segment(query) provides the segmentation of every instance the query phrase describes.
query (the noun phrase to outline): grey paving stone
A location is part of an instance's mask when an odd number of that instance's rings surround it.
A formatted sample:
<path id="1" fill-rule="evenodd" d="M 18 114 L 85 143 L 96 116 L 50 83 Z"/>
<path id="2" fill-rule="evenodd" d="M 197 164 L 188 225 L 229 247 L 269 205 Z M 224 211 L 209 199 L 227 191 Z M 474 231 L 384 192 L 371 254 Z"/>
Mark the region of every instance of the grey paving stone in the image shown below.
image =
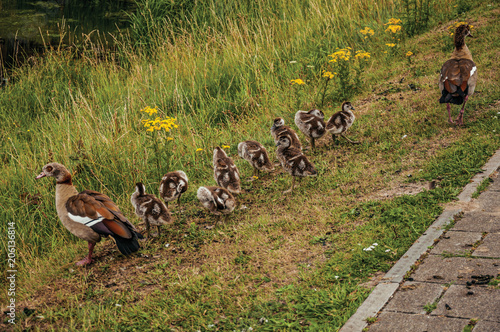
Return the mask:
<path id="1" fill-rule="evenodd" d="M 487 213 L 475 212 L 469 212 L 464 215 L 455 225 L 452 230 L 459 231 L 486 232 L 500 232 L 500 215 L 495 215 Z"/>
<path id="2" fill-rule="evenodd" d="M 404 282 L 384 309 L 384 311 L 389 311 L 407 313 L 425 314 L 425 310 L 423 309 L 426 304 L 433 303 L 441 294 L 444 290 L 443 286 L 433 283 Z"/>
<path id="3" fill-rule="evenodd" d="M 483 321 L 479 321 L 475 326 L 472 332 L 496 332 L 500 331 L 500 323 L 498 322 Z"/>
<path id="4" fill-rule="evenodd" d="M 473 286 L 469 289 L 461 285 L 452 285 L 445 293 L 439 302 L 437 308 L 430 314 L 433 316 L 443 316 L 464 318 L 469 319 L 474 318 L 491 321 L 500 322 L 500 289 L 489 287 Z M 468 296 L 468 292 L 474 293 Z"/>
<path id="5" fill-rule="evenodd" d="M 478 197 L 476 201 L 479 204 L 481 213 L 482 212 L 495 213 L 500 213 L 500 193 L 497 191 L 487 190 Z"/>
<path id="6" fill-rule="evenodd" d="M 436 255 L 429 255 L 412 275 L 413 281 L 424 282 L 432 282 L 442 284 L 453 282 L 460 284 L 464 284 L 468 281 L 472 281 L 471 276 L 476 275 L 492 275 L 497 276 L 500 272 L 500 259 L 490 259 L 474 258 L 456 257 L 446 258 Z"/>
<path id="7" fill-rule="evenodd" d="M 431 245 L 434 245 L 434 241 L 442 235 L 444 231 L 444 226 L 448 225 L 450 222 L 461 210 L 456 208 L 446 208 L 443 212 L 426 231 L 409 249 L 387 273 L 384 277 L 384 280 L 398 283 L 402 282 L 405 274 L 410 270 L 412 265 L 426 252 Z"/>
<path id="8" fill-rule="evenodd" d="M 481 245 L 477 247 L 472 256 L 481 257 L 500 258 L 500 232 L 497 233 L 491 233 L 487 234 L 483 241 Z"/>
<path id="9" fill-rule="evenodd" d="M 455 231 L 451 230 L 444 234 L 439 241 L 431 251 L 430 254 L 441 254 L 444 252 L 455 254 L 462 254 L 471 253 L 473 244 L 480 240 L 482 236 L 482 232 L 471 232 Z"/>
<path id="10" fill-rule="evenodd" d="M 340 332 L 345 332 L 360 331 L 367 325 L 366 318 L 376 316 L 377 314 L 387 302 L 397 289 L 400 284 L 390 282 L 388 283 L 380 282 L 373 290 L 369 296 L 362 304 L 355 313 L 355 314 L 351 316 L 341 329 Z"/>
<path id="11" fill-rule="evenodd" d="M 465 319 L 442 317 L 414 314 L 409 314 L 390 312 L 386 313 L 382 312 L 378 317 L 378 321 L 369 327 L 368 332 L 421 332 L 426 331 L 453 332 L 462 331 L 464 327 L 468 324 L 469 320 Z"/>

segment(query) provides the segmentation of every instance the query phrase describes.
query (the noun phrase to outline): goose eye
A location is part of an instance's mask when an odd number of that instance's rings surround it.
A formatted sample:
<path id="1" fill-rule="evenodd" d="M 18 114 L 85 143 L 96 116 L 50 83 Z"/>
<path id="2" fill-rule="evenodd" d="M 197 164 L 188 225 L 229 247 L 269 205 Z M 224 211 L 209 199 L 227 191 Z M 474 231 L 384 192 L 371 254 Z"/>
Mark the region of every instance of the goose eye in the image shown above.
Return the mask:
<path id="1" fill-rule="evenodd" d="M 52 166 L 49 166 L 45 169 L 49 172 L 52 172 L 53 168 Z"/>

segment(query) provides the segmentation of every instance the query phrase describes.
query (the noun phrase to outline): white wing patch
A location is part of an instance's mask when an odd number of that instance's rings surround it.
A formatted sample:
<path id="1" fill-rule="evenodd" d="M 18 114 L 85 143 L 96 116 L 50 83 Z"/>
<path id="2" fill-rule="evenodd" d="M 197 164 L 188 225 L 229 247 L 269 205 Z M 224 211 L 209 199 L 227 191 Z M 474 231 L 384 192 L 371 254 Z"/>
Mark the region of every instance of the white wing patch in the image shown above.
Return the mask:
<path id="1" fill-rule="evenodd" d="M 88 217 L 84 217 L 76 215 L 74 215 L 68 212 L 68 217 L 75 222 L 77 222 L 87 226 L 90 227 L 100 222 L 105 219 L 105 218 L 98 214 L 99 217 L 97 219 L 93 219 Z"/>
<path id="2" fill-rule="evenodd" d="M 471 70 L 470 72 L 470 76 L 471 76 L 476 72 L 477 68 L 475 65 Z"/>

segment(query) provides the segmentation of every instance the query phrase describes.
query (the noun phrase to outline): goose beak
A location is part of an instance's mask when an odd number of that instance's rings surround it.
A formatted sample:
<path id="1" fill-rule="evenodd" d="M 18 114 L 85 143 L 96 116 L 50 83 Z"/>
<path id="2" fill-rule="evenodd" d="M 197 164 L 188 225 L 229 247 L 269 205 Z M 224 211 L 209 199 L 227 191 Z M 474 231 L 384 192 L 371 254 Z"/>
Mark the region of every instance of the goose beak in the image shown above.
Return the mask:
<path id="1" fill-rule="evenodd" d="M 276 143 L 275 147 L 276 145 L 276 147 L 280 145 L 280 142 L 277 142 L 279 143 Z"/>
<path id="2" fill-rule="evenodd" d="M 44 177 L 47 175 L 43 172 L 42 172 L 34 179 L 39 179 Z"/>

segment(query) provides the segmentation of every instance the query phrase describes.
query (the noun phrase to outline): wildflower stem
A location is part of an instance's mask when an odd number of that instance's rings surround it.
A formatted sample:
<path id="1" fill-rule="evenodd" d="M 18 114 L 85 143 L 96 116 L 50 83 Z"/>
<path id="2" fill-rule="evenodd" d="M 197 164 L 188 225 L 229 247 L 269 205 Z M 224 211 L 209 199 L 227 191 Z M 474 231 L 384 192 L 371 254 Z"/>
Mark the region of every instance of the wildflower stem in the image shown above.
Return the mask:
<path id="1" fill-rule="evenodd" d="M 329 81 L 330 81 L 330 77 L 327 77 L 325 83 L 324 88 L 322 94 L 321 103 L 321 107 L 325 106 L 324 105 L 324 101 L 328 85 Z"/>

